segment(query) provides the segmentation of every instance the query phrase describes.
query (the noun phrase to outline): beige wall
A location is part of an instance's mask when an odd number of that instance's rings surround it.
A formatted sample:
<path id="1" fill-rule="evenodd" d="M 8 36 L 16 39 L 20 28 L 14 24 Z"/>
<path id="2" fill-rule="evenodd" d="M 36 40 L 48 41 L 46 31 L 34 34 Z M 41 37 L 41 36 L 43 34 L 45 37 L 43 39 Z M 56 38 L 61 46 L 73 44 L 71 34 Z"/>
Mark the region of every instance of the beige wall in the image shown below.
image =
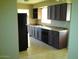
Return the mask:
<path id="1" fill-rule="evenodd" d="M 32 8 L 32 5 L 27 4 L 17 3 L 17 8 L 20 9 L 28 9 Z"/>
<path id="2" fill-rule="evenodd" d="M 71 3 L 71 0 L 46 0 L 46 1 L 38 3 L 33 6 L 33 8 L 44 7 L 42 6 L 54 5 L 64 3 Z"/>
<path id="3" fill-rule="evenodd" d="M 65 2 L 70 3 L 71 3 L 70 0 L 64 0 L 65 1 L 61 0 L 59 1 L 61 2 L 57 2 L 56 0 L 46 0 L 46 1 L 32 5 L 22 4 L 18 3 L 20 4 L 17 4 L 17 8 L 24 9 L 29 9 L 29 20 L 30 24 L 38 24 L 36 23 L 41 24 L 41 19 L 33 19 L 32 17 L 33 13 L 32 10 L 33 8 L 37 8 L 50 5 L 58 4 L 65 3 Z M 53 20 L 50 22 L 52 23 L 47 26 L 55 26 L 68 28 L 70 27 L 69 24 L 70 26 L 70 22 L 62 21 L 57 21 Z M 39 9 L 38 12 L 39 10 L 38 14 L 39 16 L 37 17 L 41 16 L 41 12 L 42 13 Z M 46 23 L 42 23 L 42 24 L 47 25 Z M 70 1 L 68 2 L 66 1 Z"/>
<path id="4" fill-rule="evenodd" d="M 44 2 L 43 2 L 33 5 L 33 8 L 37 8 L 45 6 L 53 5 L 57 4 L 66 3 L 64 2 L 70 3 L 72 2 L 68 2 L 66 2 L 71 0 L 63 0 L 65 1 L 60 0 L 60 2 L 58 2 L 55 0 L 49 0 Z M 43 25 L 54 26 L 61 27 L 70 28 L 70 21 L 66 22 L 68 21 L 60 21 L 52 20 L 50 24 L 44 23 L 40 23 Z"/>
<path id="5" fill-rule="evenodd" d="M 29 9 L 29 19 L 27 19 L 30 23 L 28 24 L 36 24 L 37 23 L 37 19 L 32 19 L 32 15 L 33 11 L 32 13 L 33 5 L 25 4 L 17 3 L 17 9 Z"/>
<path id="6" fill-rule="evenodd" d="M 41 24 L 42 14 L 42 8 L 38 8 L 38 24 Z"/>

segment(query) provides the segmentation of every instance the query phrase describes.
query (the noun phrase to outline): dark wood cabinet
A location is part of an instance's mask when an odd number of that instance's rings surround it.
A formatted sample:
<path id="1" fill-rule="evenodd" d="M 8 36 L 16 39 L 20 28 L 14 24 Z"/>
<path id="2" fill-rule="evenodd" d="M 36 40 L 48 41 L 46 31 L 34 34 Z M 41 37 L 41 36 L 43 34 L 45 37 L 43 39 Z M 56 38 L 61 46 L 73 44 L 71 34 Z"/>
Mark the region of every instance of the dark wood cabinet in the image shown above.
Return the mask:
<path id="1" fill-rule="evenodd" d="M 22 13 L 18 13 L 18 29 L 19 41 L 19 51 L 27 50 L 28 46 L 28 42 L 27 29 L 26 22 L 27 14 Z"/>
<path id="2" fill-rule="evenodd" d="M 65 4 L 55 5 L 55 20 L 66 20 L 67 15 L 66 17 L 67 13 L 67 3 L 63 3 Z"/>
<path id="3" fill-rule="evenodd" d="M 41 28 L 38 28 L 37 33 L 37 39 L 41 41 L 41 36 L 42 38 L 41 32 Z"/>
<path id="4" fill-rule="evenodd" d="M 55 6 L 48 6 L 48 14 L 47 15 L 48 19 L 53 19 L 54 21 L 55 17 Z"/>
<path id="5" fill-rule="evenodd" d="M 35 39 L 40 40 L 41 40 L 41 28 L 37 27 L 35 27 Z"/>
<path id="6" fill-rule="evenodd" d="M 30 36 L 38 40 L 41 40 L 41 28 L 33 26 L 28 26 L 29 29 L 28 30 Z"/>
<path id="7" fill-rule="evenodd" d="M 48 34 L 49 30 L 43 29 L 41 29 L 41 41 L 43 41 L 43 42 L 48 44 Z"/>
<path id="8" fill-rule="evenodd" d="M 49 31 L 49 39 L 48 44 L 56 48 L 59 48 L 59 39 L 58 41 L 59 37 L 59 33 L 55 31 Z"/>
<path id="9" fill-rule="evenodd" d="M 51 20 L 54 20 L 54 18 L 51 18 L 55 16 L 55 11 L 54 14 L 52 10 L 54 6 L 52 5 L 50 6 L 48 6 L 47 9 L 47 18 Z M 55 8 L 54 7 L 54 9 L 55 9 Z M 53 15 L 52 16 L 52 14 L 53 14 Z"/>
<path id="10" fill-rule="evenodd" d="M 57 48 L 58 49 L 66 48 L 67 46 L 68 32 L 68 30 L 63 28 L 62 29 L 61 31 L 60 29 L 58 30 L 59 29 L 54 30 L 56 29 L 52 30 L 54 29 L 51 30 L 40 27 L 34 26 L 30 26 L 31 28 L 32 29 L 28 32 L 32 32 L 29 34 L 31 34 L 31 38 L 32 37 L 45 43 L 52 46 L 53 47 Z"/>
<path id="11" fill-rule="evenodd" d="M 48 40 L 49 44 L 50 45 L 58 49 L 65 48 L 67 47 L 67 42 L 68 36 L 67 38 L 68 34 L 68 31 L 66 30 L 62 31 L 49 31 L 49 42 Z"/>
<path id="12" fill-rule="evenodd" d="M 61 12 L 60 11 L 60 5 L 55 5 L 55 16 L 54 20 L 61 20 L 60 17 Z"/>
<path id="13" fill-rule="evenodd" d="M 35 27 L 33 26 L 28 26 L 28 32 L 30 37 L 35 37 L 36 33 L 35 35 Z"/>
<path id="14" fill-rule="evenodd" d="M 34 8 L 33 11 L 33 19 L 39 18 L 38 17 L 38 8 Z"/>
<path id="15" fill-rule="evenodd" d="M 60 4 L 60 20 L 66 20 L 66 19 L 67 15 L 66 17 L 67 13 L 67 3 L 63 4 Z"/>
<path id="16" fill-rule="evenodd" d="M 58 20 L 67 21 L 68 20 L 69 21 L 70 20 L 70 16 L 71 4 L 63 3 L 64 4 L 60 4 L 49 6 L 48 7 L 48 19 L 53 20 Z"/>

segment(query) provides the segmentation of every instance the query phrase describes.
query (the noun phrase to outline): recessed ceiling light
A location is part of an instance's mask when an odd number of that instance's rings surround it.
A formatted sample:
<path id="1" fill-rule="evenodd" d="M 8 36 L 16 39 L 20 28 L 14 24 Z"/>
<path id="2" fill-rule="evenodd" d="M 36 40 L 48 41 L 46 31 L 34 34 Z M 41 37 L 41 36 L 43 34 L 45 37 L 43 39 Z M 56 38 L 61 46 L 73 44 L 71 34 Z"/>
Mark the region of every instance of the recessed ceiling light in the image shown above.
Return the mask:
<path id="1" fill-rule="evenodd" d="M 23 1 L 27 1 L 29 0 L 25 0 Z"/>
<path id="2" fill-rule="evenodd" d="M 61 0 L 56 0 L 58 2 Z"/>

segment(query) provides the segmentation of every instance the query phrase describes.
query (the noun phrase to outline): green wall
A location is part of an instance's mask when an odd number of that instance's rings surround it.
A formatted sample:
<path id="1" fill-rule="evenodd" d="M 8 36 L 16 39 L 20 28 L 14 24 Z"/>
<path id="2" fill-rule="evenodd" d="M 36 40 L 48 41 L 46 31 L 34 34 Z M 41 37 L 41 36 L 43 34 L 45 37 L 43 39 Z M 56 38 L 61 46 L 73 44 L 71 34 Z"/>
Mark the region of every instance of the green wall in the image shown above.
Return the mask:
<path id="1" fill-rule="evenodd" d="M 17 18 L 17 12 L 16 7 L 17 9 L 16 4 L 16 0 L 0 0 L 0 59 L 18 59 L 18 50 L 19 52 L 18 47 L 18 31 Z"/>
<path id="2" fill-rule="evenodd" d="M 72 11 L 70 12 L 72 12 L 70 24 L 70 33 L 69 37 L 70 35 L 69 40 L 69 45 L 68 50 L 69 48 L 68 52 L 69 56 L 68 54 L 68 59 L 78 59 L 78 31 L 77 33 L 78 29 L 78 8 L 77 4 L 78 4 L 77 0 L 72 0 Z"/>

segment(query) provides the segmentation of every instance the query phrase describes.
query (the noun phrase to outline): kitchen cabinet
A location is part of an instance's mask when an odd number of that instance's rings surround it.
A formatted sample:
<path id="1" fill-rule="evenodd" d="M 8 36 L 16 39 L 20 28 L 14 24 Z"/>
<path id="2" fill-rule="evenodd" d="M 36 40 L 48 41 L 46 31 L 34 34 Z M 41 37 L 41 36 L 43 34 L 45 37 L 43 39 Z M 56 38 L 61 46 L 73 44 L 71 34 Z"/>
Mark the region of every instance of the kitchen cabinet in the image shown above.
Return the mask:
<path id="1" fill-rule="evenodd" d="M 35 35 L 35 30 L 34 26 L 28 26 L 28 28 L 29 36 L 34 37 Z"/>
<path id="2" fill-rule="evenodd" d="M 41 31 L 41 41 L 43 41 L 43 42 L 48 44 L 48 32 L 50 31 L 42 28 Z"/>
<path id="3" fill-rule="evenodd" d="M 38 17 L 38 8 L 34 8 L 33 11 L 33 19 L 37 19 Z"/>
<path id="4" fill-rule="evenodd" d="M 58 39 L 59 37 L 57 36 L 59 36 L 58 32 L 54 31 L 49 31 L 49 42 L 48 40 L 49 45 L 50 45 L 56 48 L 60 48 L 58 46 L 59 44 Z"/>
<path id="5" fill-rule="evenodd" d="M 41 28 L 38 27 L 37 34 L 37 39 L 41 41 L 42 34 L 41 33 Z"/>
<path id="6" fill-rule="evenodd" d="M 47 13 L 48 11 L 47 18 L 49 19 L 53 19 L 54 21 L 55 17 L 55 6 L 48 6 L 48 8 Z"/>
<path id="7" fill-rule="evenodd" d="M 28 26 L 28 32 L 29 36 L 33 36 L 32 35 L 31 32 L 32 34 L 31 26 Z"/>
<path id="8" fill-rule="evenodd" d="M 41 28 L 34 26 L 28 26 L 28 31 L 30 36 L 38 40 L 41 40 Z"/>
<path id="9" fill-rule="evenodd" d="M 67 8 L 67 3 L 63 3 L 65 4 L 55 5 L 55 20 L 66 20 Z"/>
<path id="10" fill-rule="evenodd" d="M 41 40 L 41 28 L 37 27 L 35 27 L 35 37 L 34 35 L 35 39 L 40 40 Z"/>
<path id="11" fill-rule="evenodd" d="M 70 15 L 71 7 L 71 3 L 62 3 L 64 4 L 60 4 L 48 6 L 48 19 L 53 20 L 57 20 L 66 21 L 70 21 Z"/>
<path id="12" fill-rule="evenodd" d="M 58 49 L 66 48 L 67 46 L 68 34 L 68 30 L 64 28 L 61 29 L 57 28 L 47 29 L 46 27 L 42 27 L 41 25 L 41 27 L 37 26 L 30 26 L 31 28 L 32 29 L 28 32 L 32 32 L 30 33 L 31 37 L 32 37 L 45 43 L 52 46 L 53 47 L 57 48 Z"/>
<path id="13" fill-rule="evenodd" d="M 65 48 L 67 47 L 67 43 L 68 35 L 68 31 L 66 30 L 62 31 L 49 31 L 49 42 L 48 40 L 49 43 L 48 44 L 58 49 Z"/>
<path id="14" fill-rule="evenodd" d="M 67 10 L 67 3 L 63 3 L 65 4 L 60 4 L 60 18 L 58 19 L 62 20 L 66 20 Z"/>
<path id="15" fill-rule="evenodd" d="M 60 9 L 60 5 L 55 5 L 55 15 L 54 13 L 55 17 L 54 20 L 60 20 L 60 13 L 61 15 Z"/>

